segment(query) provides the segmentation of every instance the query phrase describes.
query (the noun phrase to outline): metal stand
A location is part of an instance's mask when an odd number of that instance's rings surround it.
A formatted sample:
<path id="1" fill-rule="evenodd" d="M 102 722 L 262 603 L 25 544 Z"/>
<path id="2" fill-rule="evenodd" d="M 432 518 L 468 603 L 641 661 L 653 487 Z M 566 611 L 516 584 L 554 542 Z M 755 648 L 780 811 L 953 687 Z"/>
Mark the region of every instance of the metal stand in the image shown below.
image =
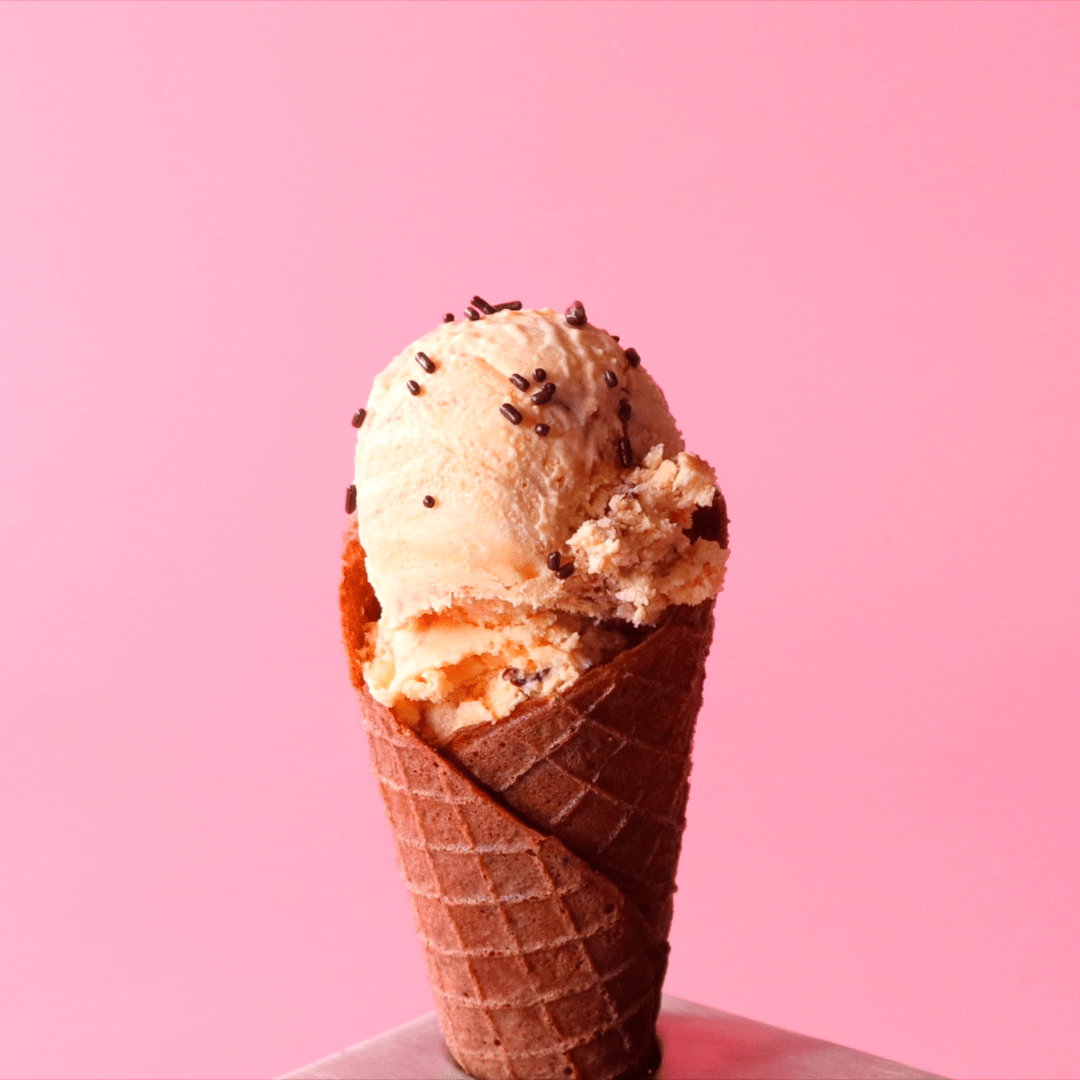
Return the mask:
<path id="1" fill-rule="evenodd" d="M 917 1080 L 942 1080 L 936 1075 L 876 1056 L 716 1010 L 666 994 L 657 1027 L 663 1056 L 656 1080 L 749 1080 L 766 1077 L 775 1080 Z M 288 1074 L 280 1080 L 471 1080 L 451 1061 L 433 1013 Z"/>

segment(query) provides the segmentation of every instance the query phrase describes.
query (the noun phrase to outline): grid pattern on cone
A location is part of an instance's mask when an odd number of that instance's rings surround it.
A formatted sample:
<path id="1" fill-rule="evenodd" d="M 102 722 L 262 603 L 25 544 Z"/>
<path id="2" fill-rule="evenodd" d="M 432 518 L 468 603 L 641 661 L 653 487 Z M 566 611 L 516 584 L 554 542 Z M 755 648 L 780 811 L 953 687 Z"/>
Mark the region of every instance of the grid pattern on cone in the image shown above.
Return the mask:
<path id="1" fill-rule="evenodd" d="M 639 908 L 658 940 L 668 936 L 674 880 L 684 827 L 694 723 L 701 703 L 704 666 L 712 631 L 712 602 L 693 608 L 675 608 L 652 635 L 605 666 L 587 673 L 567 694 L 525 705 L 505 720 L 462 730 L 443 752 L 501 798 L 530 825 L 554 835 L 595 868 L 603 871 Z"/>
<path id="2" fill-rule="evenodd" d="M 372 750 L 372 763 L 398 843 L 399 862 L 410 893 L 444 1035 L 456 1059 L 470 1073 L 485 1080 L 518 1080 L 545 1075 L 613 1080 L 641 1064 L 650 1049 L 666 960 L 666 947 L 658 947 L 635 908 L 611 882 L 579 859 L 555 838 L 542 836 L 506 811 L 411 732 L 399 726 L 388 711 L 364 693 L 360 700 Z"/>
<path id="3" fill-rule="evenodd" d="M 444 1038 L 460 1064 L 479 1080 L 525 1080 L 539 1076 L 612 1080 L 640 1072 L 652 1048 L 668 949 L 666 940 L 685 810 L 690 749 L 712 623 L 711 605 L 674 609 L 649 639 L 581 679 L 569 693 L 527 705 L 493 728 L 514 738 L 497 740 L 474 728 L 475 742 L 443 748 L 448 760 L 420 740 L 364 691 L 365 634 L 379 615 L 353 521 L 346 535 L 341 603 L 346 652 L 372 749 L 372 762 L 397 841 L 399 864 L 409 888 Z M 463 759 L 487 742 L 474 769 Z M 594 811 L 597 805 L 609 809 L 608 822 Z M 638 871 L 647 850 L 649 872 Z"/>

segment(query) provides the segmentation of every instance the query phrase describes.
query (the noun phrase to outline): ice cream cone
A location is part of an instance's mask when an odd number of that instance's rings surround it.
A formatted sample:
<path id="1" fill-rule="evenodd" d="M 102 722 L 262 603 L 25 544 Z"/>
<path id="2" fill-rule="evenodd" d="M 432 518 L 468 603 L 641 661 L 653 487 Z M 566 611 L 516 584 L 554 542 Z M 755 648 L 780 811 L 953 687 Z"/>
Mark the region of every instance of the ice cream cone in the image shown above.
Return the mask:
<path id="1" fill-rule="evenodd" d="M 460 730 L 441 751 L 427 744 L 367 692 L 363 677 L 364 637 L 380 613 L 354 526 L 346 536 L 341 605 L 345 640 L 378 781 L 397 843 L 400 868 L 408 886 L 444 1037 L 458 1063 L 480 1080 L 530 1080 L 559 1077 L 603 1080 L 644 1075 L 654 1052 L 654 1030 L 667 959 L 672 893 L 683 828 L 692 739 L 712 626 L 712 603 L 669 608 L 655 630 L 608 663 L 589 671 L 567 692 L 527 702 L 505 719 Z"/>

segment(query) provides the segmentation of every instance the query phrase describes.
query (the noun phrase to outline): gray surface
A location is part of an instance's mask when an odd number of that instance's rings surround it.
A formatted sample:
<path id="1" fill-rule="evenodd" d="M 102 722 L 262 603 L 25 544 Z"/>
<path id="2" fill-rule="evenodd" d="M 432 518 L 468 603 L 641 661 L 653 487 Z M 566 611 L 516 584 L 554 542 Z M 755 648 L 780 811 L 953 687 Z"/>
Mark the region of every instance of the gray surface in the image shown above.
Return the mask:
<path id="1" fill-rule="evenodd" d="M 933 1078 L 937 1075 L 865 1053 L 716 1010 L 665 994 L 658 1025 L 663 1057 L 657 1080 L 722 1080 L 768 1078 L 775 1080 L 830 1080 L 906 1080 L 910 1078 Z M 288 1074 L 281 1080 L 470 1080 L 451 1062 L 433 1013 Z"/>

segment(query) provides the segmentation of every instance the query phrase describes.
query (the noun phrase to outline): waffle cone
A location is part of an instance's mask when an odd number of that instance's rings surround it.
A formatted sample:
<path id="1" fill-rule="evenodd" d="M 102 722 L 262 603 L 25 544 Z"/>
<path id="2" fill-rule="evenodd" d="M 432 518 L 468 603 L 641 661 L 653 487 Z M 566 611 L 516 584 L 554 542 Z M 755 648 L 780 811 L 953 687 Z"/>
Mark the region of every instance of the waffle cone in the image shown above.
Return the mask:
<path id="1" fill-rule="evenodd" d="M 347 537 L 341 603 L 346 647 L 370 744 L 372 764 L 395 836 L 400 867 L 410 893 L 443 1035 L 457 1062 L 479 1080 L 607 1080 L 644 1075 L 655 1052 L 655 1025 L 666 966 L 674 879 L 685 819 L 691 744 L 712 625 L 712 604 L 672 609 L 653 633 L 614 660 L 587 673 L 568 692 L 526 703 L 505 720 L 460 731 L 441 753 L 427 744 L 366 692 L 361 673 L 363 634 L 380 612 L 364 570 L 364 556 L 354 530 Z"/>

